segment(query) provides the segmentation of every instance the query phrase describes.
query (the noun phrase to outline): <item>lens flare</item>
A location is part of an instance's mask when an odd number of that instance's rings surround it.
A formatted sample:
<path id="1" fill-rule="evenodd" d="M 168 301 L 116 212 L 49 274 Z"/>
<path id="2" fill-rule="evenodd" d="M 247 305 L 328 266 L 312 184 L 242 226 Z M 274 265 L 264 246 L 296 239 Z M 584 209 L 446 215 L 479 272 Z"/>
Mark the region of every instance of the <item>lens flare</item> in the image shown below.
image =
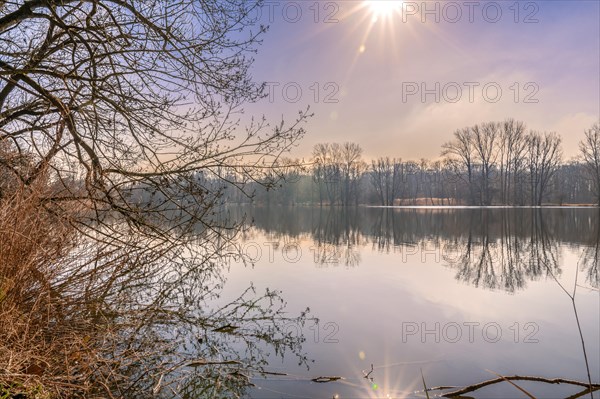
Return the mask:
<path id="1" fill-rule="evenodd" d="M 367 0 L 366 2 L 370 9 L 375 19 L 389 17 L 401 10 L 402 1 L 392 0 Z"/>

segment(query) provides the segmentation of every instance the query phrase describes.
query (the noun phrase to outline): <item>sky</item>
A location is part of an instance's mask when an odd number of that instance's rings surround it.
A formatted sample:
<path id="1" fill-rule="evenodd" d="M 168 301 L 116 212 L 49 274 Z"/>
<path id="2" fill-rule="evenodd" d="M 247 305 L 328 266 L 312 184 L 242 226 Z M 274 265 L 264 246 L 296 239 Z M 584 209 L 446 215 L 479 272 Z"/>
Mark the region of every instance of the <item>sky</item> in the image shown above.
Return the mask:
<path id="1" fill-rule="evenodd" d="M 439 158 L 442 143 L 450 140 L 455 130 L 482 122 L 501 121 L 510 117 L 524 121 L 529 129 L 556 132 L 562 136 L 565 160 L 578 156 L 578 144 L 585 130 L 600 119 L 600 1 L 445 1 L 313 1 L 267 1 L 256 17 L 259 22 L 270 25 L 252 68 L 254 78 L 268 83 L 269 97 L 246 108 L 253 114 L 265 114 L 268 118 L 292 120 L 300 110 L 310 106 L 315 115 L 308 123 L 306 135 L 291 156 L 308 158 L 315 143 L 352 141 L 361 145 L 366 159 L 384 156 L 413 160 Z"/>

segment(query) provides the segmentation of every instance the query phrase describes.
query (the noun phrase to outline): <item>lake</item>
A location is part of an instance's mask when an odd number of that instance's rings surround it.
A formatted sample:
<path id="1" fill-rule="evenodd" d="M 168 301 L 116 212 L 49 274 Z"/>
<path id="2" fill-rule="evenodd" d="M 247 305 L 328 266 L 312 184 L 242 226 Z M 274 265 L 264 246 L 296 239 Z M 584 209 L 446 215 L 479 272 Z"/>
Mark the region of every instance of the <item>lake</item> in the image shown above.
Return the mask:
<path id="1" fill-rule="evenodd" d="M 302 348 L 308 359 L 306 365 L 295 356 L 270 356 L 267 370 L 279 375 L 251 379 L 256 386 L 247 393 L 250 398 L 379 398 L 424 397 L 423 378 L 429 388 L 436 386 L 465 386 L 497 377 L 493 374 L 556 377 L 587 381 L 587 373 L 578 326 L 569 293 L 577 286 L 575 301 L 593 383 L 600 379 L 600 297 L 599 292 L 600 232 L 598 209 L 590 208 L 385 208 L 246 207 L 235 211 L 246 214 L 253 225 L 240 238 L 241 249 L 253 262 L 253 267 L 239 263 L 231 265 L 222 297 L 234 296 L 251 282 L 258 289 L 280 290 L 291 315 L 308 308 L 318 320 L 309 320 L 304 326 L 291 324 L 285 330 L 306 337 Z M 519 381 L 515 383 L 541 398 L 565 397 L 581 391 L 580 387 Z M 469 395 L 488 398 L 527 397 L 505 381 L 482 389 Z M 343 377 L 336 381 L 320 383 L 311 380 L 320 377 Z"/>

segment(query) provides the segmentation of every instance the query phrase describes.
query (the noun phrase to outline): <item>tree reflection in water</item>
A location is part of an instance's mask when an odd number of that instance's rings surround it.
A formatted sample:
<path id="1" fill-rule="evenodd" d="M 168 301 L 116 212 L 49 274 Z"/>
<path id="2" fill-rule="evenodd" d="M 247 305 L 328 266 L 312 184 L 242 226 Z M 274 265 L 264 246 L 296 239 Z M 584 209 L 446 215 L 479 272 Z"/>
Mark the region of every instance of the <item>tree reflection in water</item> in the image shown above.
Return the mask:
<path id="1" fill-rule="evenodd" d="M 585 272 L 588 284 L 597 288 L 599 279 L 598 266 L 600 258 L 600 229 L 597 209 L 547 208 L 456 208 L 364 208 L 254 207 L 243 210 L 253 216 L 254 227 L 270 236 L 290 240 L 309 237 L 315 244 L 315 263 L 322 266 L 334 263 L 349 266 L 357 266 L 361 263 L 360 248 L 369 244 L 377 251 L 395 254 L 404 262 L 420 262 L 435 256 L 443 264 L 456 270 L 456 279 L 477 287 L 512 292 L 524 289 L 528 282 L 548 277 L 549 271 L 560 276 L 560 246 L 583 247 L 581 267 Z"/>
<path id="2" fill-rule="evenodd" d="M 94 368 L 90 373 L 106 390 L 98 395 L 133 398 L 154 396 L 190 398 L 241 397 L 252 384 L 251 377 L 269 375 L 268 360 L 272 354 L 283 357 L 284 352 L 296 356 L 300 364 L 306 364 L 307 359 L 302 349 L 304 338 L 285 329 L 288 324 L 303 326 L 308 318 L 307 311 L 291 317 L 285 308 L 286 304 L 278 291 L 268 289 L 260 293 L 251 286 L 233 299 L 220 298 L 227 279 L 227 268 L 231 261 L 240 261 L 240 252 L 234 240 L 241 226 L 233 225 L 228 229 L 207 228 L 197 224 L 184 231 L 174 228 L 170 234 L 179 235 L 177 245 L 164 245 L 148 236 L 127 235 L 128 231 L 117 218 L 110 233 L 128 241 L 119 249 L 110 244 L 103 246 L 81 242 L 71 264 L 65 264 L 63 271 L 69 280 L 57 285 L 56 291 L 70 298 L 74 306 L 64 311 L 72 317 L 78 312 L 91 313 L 97 334 L 88 333 L 87 343 L 96 346 Z M 87 265 L 78 259 L 90 259 Z M 64 291 L 76 286 L 77 290 Z"/>
<path id="3" fill-rule="evenodd" d="M 581 270 L 586 272 L 586 281 L 593 287 L 597 289 L 600 288 L 600 274 L 599 270 L 600 256 L 600 224 L 596 218 L 596 223 L 591 224 L 595 230 L 594 233 L 589 236 L 589 241 L 583 254 L 580 262 Z M 600 218 L 600 208 L 596 216 Z"/>

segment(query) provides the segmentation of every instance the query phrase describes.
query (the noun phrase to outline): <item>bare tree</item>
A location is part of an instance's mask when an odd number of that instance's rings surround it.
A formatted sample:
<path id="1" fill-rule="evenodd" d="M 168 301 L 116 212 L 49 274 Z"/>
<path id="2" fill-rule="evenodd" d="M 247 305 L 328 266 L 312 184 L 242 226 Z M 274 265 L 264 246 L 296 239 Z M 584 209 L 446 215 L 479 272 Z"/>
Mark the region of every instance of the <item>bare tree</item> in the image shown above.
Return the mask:
<path id="1" fill-rule="evenodd" d="M 428 171 L 430 186 L 430 197 L 432 205 L 446 205 L 445 202 L 447 197 L 446 186 L 446 182 L 447 172 L 446 168 L 447 162 L 438 160 L 430 163 L 430 167 Z M 434 204 L 434 197 L 436 201 Z"/>
<path id="2" fill-rule="evenodd" d="M 494 122 L 490 122 L 480 125 L 475 125 L 471 130 L 472 132 L 473 142 L 481 174 L 480 181 L 481 181 L 480 200 L 480 204 L 488 206 L 492 204 L 493 196 L 492 190 L 493 182 L 493 175 L 496 165 L 496 160 L 498 155 L 497 148 L 500 126 Z"/>
<path id="3" fill-rule="evenodd" d="M 335 205 L 342 201 L 342 183 L 343 177 L 342 166 L 343 168 L 342 159 L 342 145 L 338 143 L 332 143 L 329 147 L 329 154 L 327 166 L 327 174 L 326 184 L 330 205 Z"/>
<path id="4" fill-rule="evenodd" d="M 122 194 L 122 188 L 140 182 L 160 190 L 165 180 L 189 179 L 190 173 L 200 170 L 219 179 L 225 171 L 233 171 L 239 179 L 256 179 L 266 164 L 290 148 L 302 134 L 302 129 L 277 125 L 270 133 L 264 120 L 252 121 L 241 136 L 235 114 L 244 103 L 262 98 L 264 86 L 251 81 L 247 72 L 251 61 L 247 56 L 265 28 L 251 26 L 249 13 L 258 5 L 252 2 L 180 1 L 175 8 L 167 1 L 147 2 L 132 0 L 128 1 L 25 1 L 4 5 L 0 22 L 3 50 L 0 73 L 3 83 L 0 92 L 1 138 L 11 140 L 19 150 L 32 149 L 37 157 L 37 165 L 30 174 L 18 176 L 26 184 L 31 184 L 43 169 L 49 169 L 57 180 L 72 175 L 84 178 L 86 200 L 92 200 L 99 209 L 113 209 L 126 216 L 139 212 Z M 72 197 L 74 193 L 65 192 L 62 199 Z M 247 32 L 246 36 L 232 34 L 240 31 Z"/>
<path id="5" fill-rule="evenodd" d="M 420 168 L 419 164 L 413 161 L 407 161 L 404 163 L 405 173 L 407 177 L 407 182 L 406 199 L 409 200 L 412 205 L 417 205 L 418 199 L 422 191 L 423 183 L 420 178 Z"/>
<path id="6" fill-rule="evenodd" d="M 591 183 L 597 204 L 600 205 L 600 124 L 596 123 L 590 129 L 585 131 L 585 135 L 584 140 L 580 142 L 580 149 L 585 167 Z"/>
<path id="7" fill-rule="evenodd" d="M 372 184 L 374 188 L 380 205 L 385 206 L 389 205 L 388 200 L 389 196 L 388 195 L 391 177 L 390 162 L 389 158 L 380 158 L 377 160 L 373 160 L 371 166 L 371 171 L 370 175 Z"/>
<path id="8" fill-rule="evenodd" d="M 561 145 L 562 139 L 555 133 L 541 133 L 533 131 L 527 135 L 528 151 L 528 160 L 530 191 L 531 205 L 541 206 L 544 198 L 547 193 L 552 178 L 558 169 L 562 158 Z"/>
<path id="9" fill-rule="evenodd" d="M 394 200 L 399 198 L 404 178 L 404 166 L 401 160 L 386 158 L 381 158 L 372 161 L 370 171 L 370 180 L 379 202 L 383 206 L 390 206 L 394 205 Z"/>
<path id="10" fill-rule="evenodd" d="M 17 186 L 26 198 L 37 192 L 36 203 L 48 213 L 67 219 L 80 232 L 73 254 L 61 261 L 60 270 L 49 283 L 52 294 L 65 310 L 72 311 L 77 304 L 89 317 L 89 335 L 86 346 L 93 349 L 99 363 L 84 370 L 80 366 L 69 368 L 64 379 L 72 386 L 104 388 L 103 396 L 148 396 L 149 391 L 171 390 L 184 378 L 188 387 L 202 381 L 211 396 L 222 396 L 218 375 L 239 376 L 230 381 L 239 388 L 250 384 L 242 371 L 257 372 L 265 365 L 255 347 L 249 346 L 248 359 L 240 358 L 227 344 L 234 330 L 253 340 L 271 337 L 262 333 L 258 320 L 277 320 L 277 292 L 266 292 L 264 303 L 244 296 L 230 306 L 212 311 L 205 305 L 222 278 L 220 267 L 237 254 L 231 243 L 240 225 L 229 220 L 223 206 L 227 191 L 244 189 L 247 182 L 257 182 L 273 188 L 281 175 L 276 161 L 302 137 L 307 113 L 302 111 L 291 125 L 270 125 L 264 118 L 241 120 L 243 105 L 263 98 L 265 85 L 253 82 L 248 71 L 265 27 L 254 25 L 253 17 L 260 1 L 234 0 L 154 0 L 14 0 L 0 3 L 0 144 L 29 159 L 27 168 L 9 157 L 2 157 L 3 181 Z M 210 369 L 189 366 L 194 359 L 205 358 L 214 363 Z M 70 325 L 54 317 L 42 328 L 47 329 Z M 43 180 L 53 189 L 36 190 Z M 186 345 L 190 352 L 177 351 L 177 345 Z M 193 367 L 194 372 L 178 373 L 184 367 Z M 270 341 L 284 347 L 291 342 Z M 245 331 L 240 324 L 251 323 Z"/>
<path id="11" fill-rule="evenodd" d="M 464 128 L 454 132 L 454 140 L 450 142 L 446 143 L 442 146 L 442 156 L 448 156 L 459 161 L 460 168 L 456 168 L 456 174 L 459 179 L 463 180 L 468 187 L 469 194 L 468 197 L 468 203 L 472 205 L 476 202 L 475 197 L 474 171 L 475 165 L 475 149 L 473 143 L 473 135 L 470 128 Z"/>
<path id="12" fill-rule="evenodd" d="M 313 149 L 312 155 L 313 169 L 312 167 L 313 177 L 314 182 L 317 186 L 320 207 L 321 205 L 322 207 L 325 193 L 325 187 L 327 176 L 327 171 L 329 159 L 329 144 L 320 143 L 315 145 Z"/>
<path id="13" fill-rule="evenodd" d="M 525 166 L 526 140 L 525 123 L 511 119 L 507 119 L 502 124 L 501 136 L 500 173 L 500 181 L 501 203 L 513 205 L 523 205 L 524 198 L 521 198 L 524 187 L 522 187 L 523 172 Z"/>
<path id="14" fill-rule="evenodd" d="M 357 143 L 345 142 L 341 147 L 341 163 L 342 167 L 343 181 L 342 203 L 344 206 L 348 206 L 353 202 L 356 206 L 358 203 L 358 188 L 357 186 L 360 176 L 365 168 L 362 159 L 362 149 Z"/>

